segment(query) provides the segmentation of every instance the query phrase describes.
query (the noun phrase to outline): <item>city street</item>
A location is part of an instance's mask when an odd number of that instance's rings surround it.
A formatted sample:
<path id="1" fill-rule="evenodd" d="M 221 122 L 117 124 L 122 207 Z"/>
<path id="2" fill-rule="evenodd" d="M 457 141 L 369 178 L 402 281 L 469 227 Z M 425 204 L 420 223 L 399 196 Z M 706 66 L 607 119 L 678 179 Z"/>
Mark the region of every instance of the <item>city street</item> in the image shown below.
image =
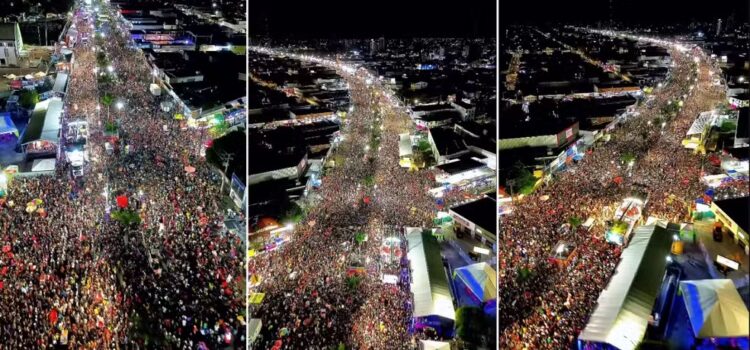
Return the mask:
<path id="1" fill-rule="evenodd" d="M 386 237 L 400 238 L 405 252 L 404 227 L 428 227 L 436 213 L 434 199 L 428 195 L 430 180 L 425 172 L 410 172 L 399 166 L 398 134 L 412 131 L 412 123 L 405 110 L 379 82 L 363 69 L 356 69 L 336 62 L 309 57 L 294 56 L 336 68 L 350 86 L 353 109 L 348 115 L 342 130 L 343 140 L 335 152 L 345 160 L 326 172 L 319 194 L 322 199 L 310 209 L 305 220 L 297 225 L 291 242 L 250 260 L 250 275 L 260 276 L 261 284 L 250 292 L 266 293 L 260 305 L 250 305 L 250 314 L 263 320 L 264 328 L 256 349 L 264 349 L 280 343 L 285 348 L 321 348 L 343 344 L 348 348 L 365 349 L 403 349 L 404 344 L 413 344 L 413 338 L 408 332 L 411 317 L 409 284 L 398 268 L 380 266 L 380 248 Z M 351 282 L 355 277 L 346 272 L 359 262 L 364 262 L 366 272 L 359 285 L 352 287 Z M 381 280 L 381 273 L 402 276 L 400 283 L 390 284 Z M 361 243 L 354 242 L 356 232 L 364 232 L 368 239 Z M 375 179 L 370 185 L 366 182 L 367 177 Z"/>
<path id="2" fill-rule="evenodd" d="M 641 104 L 635 109 L 637 117 L 621 122 L 614 131 L 610 142 L 597 146 L 576 166 L 561 174 L 550 184 L 514 204 L 513 213 L 502 218 L 499 254 L 500 294 L 499 299 L 500 347 L 518 349 L 526 347 L 541 349 L 568 348 L 585 325 L 600 293 L 607 284 L 622 250 L 603 241 L 604 221 L 608 219 L 603 213 L 609 212 L 636 187 L 647 189 L 649 196 L 645 215 L 680 222 L 687 220 L 688 208 L 683 203 L 689 203 L 706 191 L 701 181 L 701 157 L 682 147 L 681 140 L 699 112 L 712 109 L 725 98 L 722 89 L 713 83 L 712 75 L 716 73 L 704 52 L 665 42 L 657 42 L 669 48 L 675 66 L 671 68 L 671 78 L 664 86 L 654 90 L 654 104 Z M 579 247 L 577 263 L 568 271 L 555 269 L 547 260 L 553 246 L 560 240 L 571 241 Z M 591 231 L 581 227 L 570 233 L 558 228 L 573 217 L 586 218 L 593 217 L 597 222 Z M 624 155 L 632 154 L 635 158 L 628 164 L 623 163 Z M 520 270 L 528 271 L 527 277 L 519 278 Z"/>
<path id="3" fill-rule="evenodd" d="M 73 178 L 64 154 L 59 154 L 55 176 L 14 179 L 9 188 L 8 201 L 0 211 L 3 253 L 0 263 L 0 324 L 2 343 L 10 348 L 46 348 L 59 345 L 82 349 L 123 348 L 160 348 L 193 349 L 202 345 L 214 348 L 244 348 L 244 275 L 241 239 L 227 235 L 222 225 L 224 217 L 217 194 L 220 183 L 204 159 L 184 150 L 197 150 L 195 130 L 180 127 L 180 123 L 159 111 L 158 102 L 147 92 L 152 76 L 142 52 L 133 47 L 125 20 L 108 3 L 98 1 L 91 5 L 79 2 L 71 12 L 70 19 L 77 30 L 77 44 L 72 44 L 75 60 L 65 101 L 62 130 L 67 130 L 67 123 L 83 117 L 90 127 L 87 146 L 91 162 L 85 166 L 82 177 Z M 45 211 L 30 211 L 23 204 L 29 202 Z M 105 142 L 114 146 L 105 152 Z"/>

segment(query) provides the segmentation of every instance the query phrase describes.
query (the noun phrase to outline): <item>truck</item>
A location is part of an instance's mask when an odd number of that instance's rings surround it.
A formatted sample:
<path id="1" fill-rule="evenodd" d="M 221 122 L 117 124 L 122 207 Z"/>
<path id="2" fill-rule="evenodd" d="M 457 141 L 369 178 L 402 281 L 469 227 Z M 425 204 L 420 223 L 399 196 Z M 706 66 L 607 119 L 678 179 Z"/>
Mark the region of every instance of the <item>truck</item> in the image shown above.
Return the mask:
<path id="1" fill-rule="evenodd" d="M 635 185 L 628 195 L 622 202 L 615 211 L 612 220 L 608 220 L 605 235 L 606 241 L 617 245 L 627 245 L 630 235 L 637 223 L 641 218 L 643 214 L 643 210 L 647 203 L 649 196 L 645 186 L 641 186 Z"/>
<path id="2" fill-rule="evenodd" d="M 82 152 L 72 152 L 68 154 L 68 158 L 71 164 L 73 178 L 83 177 L 84 173 L 84 157 Z"/>

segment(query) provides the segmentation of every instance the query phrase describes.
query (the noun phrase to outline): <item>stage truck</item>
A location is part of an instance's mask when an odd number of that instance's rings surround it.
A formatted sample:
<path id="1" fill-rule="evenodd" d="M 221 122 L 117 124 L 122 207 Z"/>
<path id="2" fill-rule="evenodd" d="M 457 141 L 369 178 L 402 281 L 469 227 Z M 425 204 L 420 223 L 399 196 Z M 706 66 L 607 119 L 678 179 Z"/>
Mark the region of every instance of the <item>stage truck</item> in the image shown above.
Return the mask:
<path id="1" fill-rule="evenodd" d="M 612 219 L 607 221 L 607 228 L 605 232 L 605 238 L 607 242 L 622 246 L 626 245 L 634 228 L 643 215 L 643 210 L 646 205 L 649 196 L 645 186 L 637 184 L 636 183 L 614 212 Z"/>

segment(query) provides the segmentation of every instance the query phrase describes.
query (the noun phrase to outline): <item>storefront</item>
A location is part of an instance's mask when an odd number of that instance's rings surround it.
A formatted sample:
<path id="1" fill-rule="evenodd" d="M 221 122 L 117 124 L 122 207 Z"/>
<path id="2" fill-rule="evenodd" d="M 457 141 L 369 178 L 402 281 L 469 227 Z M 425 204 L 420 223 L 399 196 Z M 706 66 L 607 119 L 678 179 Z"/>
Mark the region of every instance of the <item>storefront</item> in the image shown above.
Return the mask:
<path id="1" fill-rule="evenodd" d="M 729 199 L 719 200 L 712 202 L 710 206 L 711 210 L 715 215 L 717 221 L 722 223 L 727 230 L 727 232 L 733 240 L 733 242 L 737 244 L 744 250 L 745 254 L 750 255 L 750 246 L 748 240 L 747 226 L 748 222 L 748 218 L 747 203 L 748 197 L 740 197 Z"/>

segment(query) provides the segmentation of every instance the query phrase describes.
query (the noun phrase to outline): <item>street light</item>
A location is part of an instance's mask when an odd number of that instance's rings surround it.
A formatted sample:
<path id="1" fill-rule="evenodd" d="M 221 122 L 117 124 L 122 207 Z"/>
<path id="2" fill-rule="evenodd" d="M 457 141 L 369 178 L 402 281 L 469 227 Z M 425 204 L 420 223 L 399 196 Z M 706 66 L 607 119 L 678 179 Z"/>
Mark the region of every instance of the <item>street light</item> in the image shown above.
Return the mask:
<path id="1" fill-rule="evenodd" d="M 112 73 L 114 71 L 114 67 L 110 65 L 108 66 L 106 67 L 108 68 L 106 68 L 109 73 Z"/>
<path id="2" fill-rule="evenodd" d="M 116 104 L 116 108 L 119 110 L 120 110 L 124 107 L 124 103 L 122 101 L 118 101 Z"/>

